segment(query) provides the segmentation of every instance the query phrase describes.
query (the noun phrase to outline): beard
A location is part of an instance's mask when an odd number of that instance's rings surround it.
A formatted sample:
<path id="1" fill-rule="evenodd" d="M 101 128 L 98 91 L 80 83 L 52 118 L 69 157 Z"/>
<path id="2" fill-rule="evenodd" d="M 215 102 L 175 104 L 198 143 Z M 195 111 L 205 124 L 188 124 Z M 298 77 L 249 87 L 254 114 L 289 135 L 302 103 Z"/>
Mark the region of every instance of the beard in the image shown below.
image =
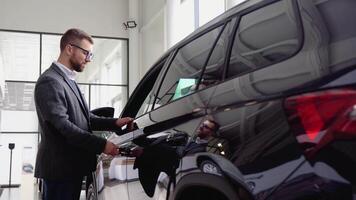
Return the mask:
<path id="1" fill-rule="evenodd" d="M 71 65 L 73 70 L 77 72 L 82 72 L 84 68 L 84 64 L 82 64 L 74 60 L 75 59 L 70 59 L 69 61 Z"/>

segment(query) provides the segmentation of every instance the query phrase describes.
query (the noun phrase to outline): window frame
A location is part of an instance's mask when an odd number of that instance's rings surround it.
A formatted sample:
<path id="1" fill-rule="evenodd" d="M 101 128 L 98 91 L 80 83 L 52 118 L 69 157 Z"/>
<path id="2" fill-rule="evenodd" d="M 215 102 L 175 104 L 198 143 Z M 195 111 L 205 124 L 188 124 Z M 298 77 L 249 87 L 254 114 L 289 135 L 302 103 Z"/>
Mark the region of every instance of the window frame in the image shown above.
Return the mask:
<path id="1" fill-rule="evenodd" d="M 138 118 L 152 111 L 152 106 L 145 112 L 139 115 L 137 115 L 137 114 L 144 102 L 148 95 L 153 91 L 154 95 L 156 95 L 156 83 L 160 83 L 161 75 L 163 71 L 164 71 L 169 60 L 170 60 L 173 53 L 172 52 L 168 52 L 164 55 L 149 69 L 136 87 L 131 96 L 128 100 L 122 112 L 120 117 L 131 117 Z M 154 79 L 154 83 L 152 84 L 152 88 L 148 91 L 147 88 L 146 83 L 152 79 Z M 147 91 L 143 93 L 142 92 L 142 91 Z M 136 100 L 139 99 L 139 101 Z"/>
<path id="2" fill-rule="evenodd" d="M 267 1 L 260 2 L 235 14 L 235 17 L 237 17 L 236 23 L 233 31 L 232 32 L 229 46 L 226 58 L 226 63 L 222 82 L 224 82 L 235 78 L 252 72 L 284 61 L 294 56 L 299 53 L 303 46 L 304 42 L 304 30 L 302 25 L 302 21 L 300 13 L 299 5 L 297 0 L 290 0 L 293 10 L 294 15 L 296 20 L 297 38 L 299 42 L 298 46 L 292 54 L 280 60 L 264 65 L 258 67 L 254 69 L 248 70 L 242 73 L 232 76 L 228 77 L 228 69 L 229 67 L 232 48 L 235 40 L 236 33 L 240 24 L 242 17 L 248 14 L 260 9 L 278 2 L 285 1 L 283 0 L 265 0 Z"/>
<path id="3" fill-rule="evenodd" d="M 159 92 L 163 83 L 164 79 L 167 75 L 168 71 L 172 65 L 172 63 L 177 54 L 180 49 L 208 33 L 213 30 L 217 28 L 221 27 L 221 29 L 214 41 L 210 49 L 206 59 L 204 62 L 202 69 L 202 73 L 199 76 L 199 77 L 197 85 L 198 87 L 200 83 L 203 75 L 205 71 L 206 66 L 208 63 L 212 53 L 215 48 L 217 43 L 227 24 L 231 21 L 233 17 L 229 17 L 213 25 L 189 39 L 185 41 L 175 48 L 171 58 L 167 63 L 168 63 L 166 68 L 165 69 L 158 88 L 156 92 L 155 98 L 153 103 L 151 111 L 158 109 L 178 100 L 190 95 L 194 94 L 198 91 L 195 87 L 194 92 L 193 92 L 181 98 L 169 101 L 169 102 L 157 108 L 154 107 L 157 101 Z M 225 68 L 225 60 L 224 63 L 223 68 Z M 212 84 L 211 86 L 218 84 L 217 82 L 216 84 Z M 223 74 L 221 74 L 222 78 L 223 78 Z M 223 79 L 221 79 L 219 83 L 220 83 Z"/>
<path id="4" fill-rule="evenodd" d="M 209 53 L 208 57 L 203 66 L 201 75 L 199 76 L 197 87 L 196 87 L 194 92 L 197 92 L 200 85 L 203 77 L 205 73 L 206 68 L 209 63 L 211 57 L 216 47 L 216 45 L 225 29 L 229 23 L 231 23 L 230 25 L 234 27 L 232 27 L 232 31 L 228 37 L 228 42 L 227 47 L 224 51 L 228 51 L 223 53 L 225 53 L 224 62 L 222 66 L 223 73 L 220 74 L 221 78 L 219 81 L 219 82 L 209 85 L 208 87 L 210 87 L 218 84 L 224 80 L 224 74 L 226 66 L 227 59 L 227 53 L 229 51 L 231 38 L 232 36 L 232 32 L 233 32 L 235 27 L 234 26 L 236 23 L 235 18 L 230 18 L 226 20 L 222 28 L 222 29 L 214 42 L 213 47 Z"/>

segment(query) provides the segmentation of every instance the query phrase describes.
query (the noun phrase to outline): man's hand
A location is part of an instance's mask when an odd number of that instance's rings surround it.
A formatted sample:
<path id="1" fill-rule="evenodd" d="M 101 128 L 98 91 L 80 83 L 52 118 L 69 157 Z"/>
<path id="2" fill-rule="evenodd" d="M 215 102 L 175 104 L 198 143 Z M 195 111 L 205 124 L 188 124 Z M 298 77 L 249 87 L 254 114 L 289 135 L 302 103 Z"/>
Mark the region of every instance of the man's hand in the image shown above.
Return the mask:
<path id="1" fill-rule="evenodd" d="M 105 147 L 103 154 L 104 153 L 109 155 L 116 156 L 119 152 L 118 147 L 116 145 L 109 141 L 107 141 Z"/>
<path id="2" fill-rule="evenodd" d="M 133 130 L 133 121 L 134 119 L 129 117 L 125 117 L 123 118 L 117 119 L 116 124 L 119 127 L 123 127 L 121 126 L 127 125 L 127 129 L 129 130 Z"/>

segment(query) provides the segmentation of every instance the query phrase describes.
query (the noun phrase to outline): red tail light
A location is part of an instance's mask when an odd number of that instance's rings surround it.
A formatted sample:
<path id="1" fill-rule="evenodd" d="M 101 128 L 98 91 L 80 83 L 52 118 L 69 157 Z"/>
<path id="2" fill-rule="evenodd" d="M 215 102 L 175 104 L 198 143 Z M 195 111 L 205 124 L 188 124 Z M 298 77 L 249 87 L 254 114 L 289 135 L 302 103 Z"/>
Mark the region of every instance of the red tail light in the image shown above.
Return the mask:
<path id="1" fill-rule="evenodd" d="M 316 152 L 326 145 L 335 140 L 344 139 L 356 139 L 356 90 L 351 88 L 336 89 L 311 93 L 291 97 L 286 99 L 285 106 L 288 117 L 291 127 L 291 131 L 295 133 L 297 139 L 300 144 L 307 144 L 308 148 L 305 148 L 305 152 L 308 157 L 314 156 Z"/>

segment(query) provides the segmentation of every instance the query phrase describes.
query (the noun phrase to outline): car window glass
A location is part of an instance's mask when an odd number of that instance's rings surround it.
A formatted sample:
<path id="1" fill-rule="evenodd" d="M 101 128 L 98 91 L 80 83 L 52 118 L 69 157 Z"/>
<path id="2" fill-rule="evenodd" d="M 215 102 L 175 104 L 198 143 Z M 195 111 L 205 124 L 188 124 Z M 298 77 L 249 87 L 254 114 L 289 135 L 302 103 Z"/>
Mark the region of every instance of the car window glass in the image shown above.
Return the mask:
<path id="1" fill-rule="evenodd" d="M 221 26 L 210 31 L 196 39 L 179 49 L 174 58 L 170 66 L 162 84 L 156 102 L 155 107 L 158 107 L 167 103 L 173 100 L 177 99 L 190 93 L 195 90 L 195 85 L 200 77 L 203 66 L 207 59 L 213 45 L 223 26 Z"/>
<path id="2" fill-rule="evenodd" d="M 293 12 L 292 5 L 290 2 L 284 1 L 279 1 L 279 2 L 272 4 L 242 16 L 234 39 L 234 43 L 232 48 L 228 71 L 228 77 L 234 76 L 242 73 L 251 70 L 277 62 L 291 56 L 298 49 L 299 45 L 297 26 L 296 18 Z"/>
<path id="3" fill-rule="evenodd" d="M 143 115 L 144 114 L 150 111 L 148 110 L 151 108 L 153 100 L 154 100 L 154 95 L 152 89 L 151 91 L 147 97 L 146 97 L 139 110 L 137 114 L 137 116 Z"/>
<path id="4" fill-rule="evenodd" d="M 216 44 L 210 57 L 207 65 L 205 68 L 203 76 L 201 81 L 199 84 L 199 89 L 201 89 L 213 84 L 215 84 L 220 81 L 224 66 L 225 57 L 227 50 L 229 39 L 229 37 L 232 31 L 233 27 L 231 22 L 228 22 L 225 27 Z"/>
<path id="5" fill-rule="evenodd" d="M 137 117 L 142 115 L 150 111 L 152 107 L 153 101 L 154 103 L 155 93 L 156 89 L 160 79 L 159 77 L 160 77 L 159 75 L 165 71 L 163 70 L 161 70 L 166 61 L 166 59 L 164 60 L 158 64 L 160 66 L 154 66 L 159 68 L 161 69 L 156 71 L 158 72 L 154 72 L 150 75 L 149 80 L 148 79 L 146 84 L 145 82 L 145 86 L 144 90 L 150 90 L 149 92 L 145 91 L 142 91 L 148 93 L 137 114 L 136 115 Z"/>

